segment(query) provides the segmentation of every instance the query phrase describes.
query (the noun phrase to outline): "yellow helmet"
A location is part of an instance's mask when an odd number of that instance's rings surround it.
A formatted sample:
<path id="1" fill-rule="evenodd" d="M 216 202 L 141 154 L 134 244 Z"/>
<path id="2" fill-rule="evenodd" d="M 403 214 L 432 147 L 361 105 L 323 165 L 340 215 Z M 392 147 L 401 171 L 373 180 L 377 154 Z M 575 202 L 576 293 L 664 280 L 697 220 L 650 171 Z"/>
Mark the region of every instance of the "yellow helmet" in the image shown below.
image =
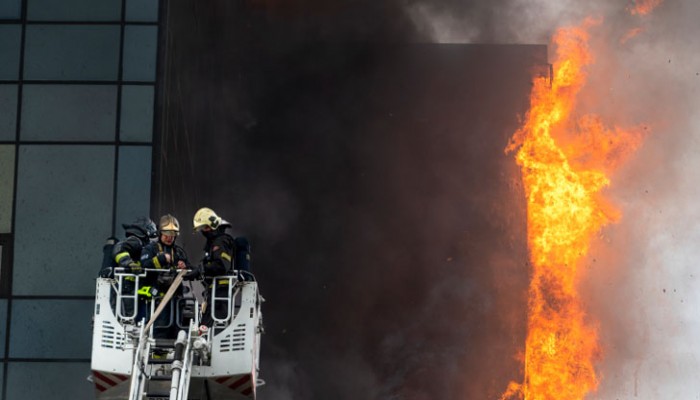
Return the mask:
<path id="1" fill-rule="evenodd" d="M 230 224 L 217 215 L 213 210 L 209 208 L 203 207 L 198 210 L 195 214 L 193 220 L 193 225 L 195 232 L 201 229 L 205 226 L 207 226 L 214 230 L 224 225 L 228 226 Z"/>
<path id="2" fill-rule="evenodd" d="M 166 214 L 160 218 L 159 225 L 159 229 L 160 233 L 169 236 L 177 236 L 179 233 L 179 222 L 175 217 L 170 214 Z"/>

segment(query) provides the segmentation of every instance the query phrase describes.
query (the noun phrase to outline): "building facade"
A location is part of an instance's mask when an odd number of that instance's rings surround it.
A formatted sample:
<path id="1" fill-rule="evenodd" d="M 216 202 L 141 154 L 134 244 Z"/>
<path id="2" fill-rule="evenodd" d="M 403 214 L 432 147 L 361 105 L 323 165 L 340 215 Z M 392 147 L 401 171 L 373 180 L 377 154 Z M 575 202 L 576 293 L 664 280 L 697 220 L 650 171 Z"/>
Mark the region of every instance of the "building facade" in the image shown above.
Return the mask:
<path id="1" fill-rule="evenodd" d="M 153 150 L 157 84 L 159 17 L 159 0 L 0 0 L 0 248 L 2 252 L 0 277 L 0 399 L 94 399 L 92 384 L 86 380 L 90 372 L 91 330 L 90 324 L 94 300 L 94 281 L 101 263 L 101 249 L 106 237 L 123 234 L 119 224 L 150 213 Z"/>

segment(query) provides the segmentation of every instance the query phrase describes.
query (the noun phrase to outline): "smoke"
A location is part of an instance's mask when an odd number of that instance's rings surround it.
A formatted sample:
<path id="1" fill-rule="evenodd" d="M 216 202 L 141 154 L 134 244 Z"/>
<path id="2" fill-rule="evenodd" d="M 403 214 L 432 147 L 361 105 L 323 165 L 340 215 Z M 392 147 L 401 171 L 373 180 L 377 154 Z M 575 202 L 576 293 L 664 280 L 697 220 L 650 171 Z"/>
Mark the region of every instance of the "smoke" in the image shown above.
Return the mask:
<path id="1" fill-rule="evenodd" d="M 260 399 L 421 399 L 496 398 L 507 380 L 517 373 L 516 355 L 525 317 L 526 260 L 525 235 L 513 235 L 511 229 L 522 232 L 523 210 L 513 162 L 502 152 L 511 132 L 517 128 L 517 114 L 524 111 L 532 65 L 545 66 L 544 47 L 492 48 L 414 44 L 420 36 L 398 2 L 342 4 L 308 13 L 291 6 L 248 8 L 223 0 L 202 8 L 195 2 L 170 3 L 168 63 L 163 136 L 157 213 L 172 212 L 184 221 L 199 207 L 208 206 L 233 223 L 235 235 L 247 235 L 252 243 L 252 265 L 263 291 L 266 334 L 262 342 L 261 375 L 268 383 L 260 391 Z M 196 262 L 201 237 L 182 235 L 191 257 Z"/>
<path id="2" fill-rule="evenodd" d="M 698 94 L 700 59 L 691 39 L 699 33 L 694 19 L 700 7 L 689 0 L 664 3 L 649 17 L 630 17 L 623 4 L 600 1 L 352 1 L 234 2 L 221 0 L 203 7 L 193 0 L 169 4 L 163 134 L 157 213 L 173 212 L 185 223 L 199 206 L 212 207 L 253 243 L 253 265 L 266 299 L 261 368 L 268 385 L 260 389 L 260 399 L 428 399 L 497 398 L 509 380 L 520 378 L 516 357 L 524 342 L 527 274 L 523 204 L 516 165 L 502 152 L 527 104 L 529 66 L 545 63 L 530 46 L 501 53 L 477 46 L 465 51 L 459 43 L 546 44 L 557 27 L 574 24 L 591 15 L 604 18 L 593 39 L 599 54 L 590 76 L 591 88 L 581 99 L 582 108 L 620 126 L 646 125 L 650 133 L 640 151 L 614 176 L 610 195 L 623 212 L 623 220 L 603 231 L 587 265 L 591 279 L 585 285 L 592 316 L 599 317 L 604 349 L 603 380 L 597 398 L 693 398 L 700 390 L 691 378 L 700 356 L 692 340 L 699 332 L 696 262 L 698 173 Z M 183 235 L 192 259 L 196 261 L 201 238 Z M 642 30 L 621 43 L 634 27 Z"/>
<path id="3" fill-rule="evenodd" d="M 414 0 L 407 6 L 406 11 L 423 35 L 429 40 L 439 43 L 548 43 L 554 30 L 559 27 L 576 24 L 587 16 L 609 14 L 608 10 L 615 9 L 607 2 L 583 2 L 572 0 L 557 1 L 547 0 L 509 0 L 487 1 L 426 1 Z"/>
<path id="4" fill-rule="evenodd" d="M 692 1 L 665 2 L 651 15 L 640 21 L 643 31 L 616 53 L 618 68 L 609 78 L 608 101 L 604 106 L 629 120 L 649 125 L 651 132 L 644 146 L 630 164 L 615 177 L 612 193 L 624 212 L 623 222 L 606 230 L 604 255 L 591 275 L 600 277 L 592 294 L 605 293 L 594 301 L 596 310 L 606 317 L 600 322 L 608 354 L 603 369 L 604 379 L 599 398 L 629 397 L 642 399 L 673 398 L 696 398 L 700 392 L 700 385 L 692 372 L 700 366 L 700 354 L 696 339 L 700 326 L 700 318 L 697 314 L 700 299 L 697 294 L 696 265 L 700 256 L 697 245 L 699 216 L 698 205 L 698 138 L 700 134 L 696 111 L 700 102 L 700 58 L 687 40 L 700 32 L 690 16 L 700 12 L 700 6 Z"/>

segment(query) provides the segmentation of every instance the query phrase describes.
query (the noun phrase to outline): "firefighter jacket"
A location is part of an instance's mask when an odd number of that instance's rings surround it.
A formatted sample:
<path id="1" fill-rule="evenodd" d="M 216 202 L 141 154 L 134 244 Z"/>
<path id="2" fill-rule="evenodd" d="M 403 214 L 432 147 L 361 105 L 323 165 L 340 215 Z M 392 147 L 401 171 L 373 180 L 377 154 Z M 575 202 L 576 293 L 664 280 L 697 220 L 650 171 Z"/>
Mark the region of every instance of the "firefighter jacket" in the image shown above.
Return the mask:
<path id="1" fill-rule="evenodd" d="M 141 240 L 135 236 L 131 236 L 126 238 L 126 239 L 115 244 L 112 252 L 116 266 L 126 268 L 135 264 L 141 268 L 141 257 L 143 248 L 143 244 Z"/>
<path id="2" fill-rule="evenodd" d="M 189 267 L 189 262 L 187 258 L 187 255 L 183 248 L 175 244 L 169 247 L 159 241 L 150 243 L 143 248 L 144 253 L 141 258 L 146 268 L 153 268 L 158 269 L 169 268 L 172 266 L 176 266 L 179 261 L 183 261 Z M 166 254 L 169 254 L 172 261 L 168 263 L 166 258 Z"/>
<path id="3" fill-rule="evenodd" d="M 234 238 L 222 231 L 214 231 L 207 237 L 207 241 L 204 248 L 204 257 L 202 260 L 203 273 L 205 282 L 209 285 L 212 283 L 212 277 L 233 274 L 233 258 L 235 247 Z"/>
<path id="4" fill-rule="evenodd" d="M 170 269 L 176 267 L 179 261 L 183 261 L 188 269 L 192 268 L 188 260 L 185 250 L 181 247 L 175 244 L 168 246 L 159 241 L 150 243 L 143 248 L 143 253 L 141 257 L 141 261 L 145 268 L 162 269 Z M 166 292 L 175 276 L 171 273 L 159 273 L 149 272 L 143 282 L 143 285 L 155 287 L 160 292 Z M 167 263 L 166 254 L 170 254 L 171 263 Z"/>

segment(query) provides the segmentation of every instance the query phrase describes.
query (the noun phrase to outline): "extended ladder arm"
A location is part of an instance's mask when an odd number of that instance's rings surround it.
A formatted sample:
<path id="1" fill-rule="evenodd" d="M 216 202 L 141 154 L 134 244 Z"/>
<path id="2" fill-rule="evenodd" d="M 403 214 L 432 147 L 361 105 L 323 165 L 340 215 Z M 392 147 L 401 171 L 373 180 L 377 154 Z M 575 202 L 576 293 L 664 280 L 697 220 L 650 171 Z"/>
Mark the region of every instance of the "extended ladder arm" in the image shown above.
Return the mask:
<path id="1" fill-rule="evenodd" d="M 132 367 L 132 372 L 130 388 L 129 400 L 141 400 L 143 395 L 145 384 L 148 376 L 144 372 L 144 365 L 147 364 L 149 341 L 145 333 L 146 331 L 142 325 L 139 332 L 139 337 L 134 355 L 134 361 Z"/>

